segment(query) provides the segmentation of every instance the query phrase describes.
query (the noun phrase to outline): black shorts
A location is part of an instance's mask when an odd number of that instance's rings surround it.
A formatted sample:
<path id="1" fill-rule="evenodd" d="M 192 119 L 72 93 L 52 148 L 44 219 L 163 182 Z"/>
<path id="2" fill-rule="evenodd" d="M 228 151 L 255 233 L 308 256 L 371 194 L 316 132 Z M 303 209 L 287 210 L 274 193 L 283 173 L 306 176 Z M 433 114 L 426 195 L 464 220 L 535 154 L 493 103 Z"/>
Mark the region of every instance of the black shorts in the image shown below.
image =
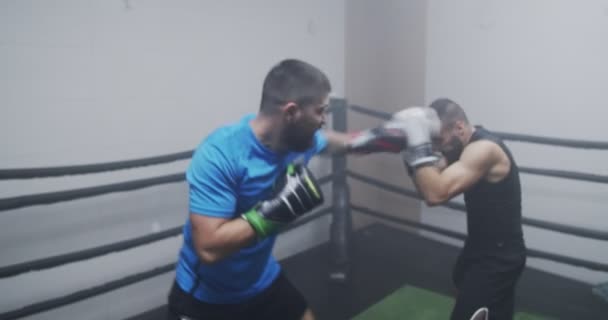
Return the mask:
<path id="1" fill-rule="evenodd" d="M 464 250 L 459 257 L 453 270 L 453 281 L 458 291 L 455 305 L 452 312 L 451 320 L 469 320 L 475 311 L 483 307 L 488 307 L 490 320 L 512 320 L 514 311 L 515 287 L 525 266 L 526 258 L 525 249 L 507 250 L 499 249 L 493 252 L 472 252 Z"/>
<path id="2" fill-rule="evenodd" d="M 307 308 L 307 303 L 302 295 L 289 281 L 285 276 L 281 273 L 271 285 L 271 286 L 256 296 L 246 301 L 236 304 L 212 304 L 203 302 L 193 297 L 184 291 L 174 282 L 169 296 L 168 309 L 168 320 L 181 320 L 180 316 L 187 316 L 182 319 L 203 320 L 220 320 L 227 319 L 234 320 L 245 319 L 249 320 L 256 319 L 263 319 L 300 320 Z"/>

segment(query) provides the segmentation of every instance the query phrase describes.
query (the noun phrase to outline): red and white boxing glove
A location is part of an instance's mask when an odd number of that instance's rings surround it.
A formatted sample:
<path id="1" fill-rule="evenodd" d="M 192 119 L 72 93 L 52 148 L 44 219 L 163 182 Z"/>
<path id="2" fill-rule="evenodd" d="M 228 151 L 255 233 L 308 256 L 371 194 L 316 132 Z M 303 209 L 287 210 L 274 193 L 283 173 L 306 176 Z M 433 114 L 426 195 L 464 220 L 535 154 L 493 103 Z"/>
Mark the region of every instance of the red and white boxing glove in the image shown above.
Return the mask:
<path id="1" fill-rule="evenodd" d="M 389 121 L 380 126 L 373 128 L 356 132 L 351 134 L 351 139 L 348 144 L 347 147 L 348 152 L 358 154 L 366 154 L 380 152 L 399 153 L 405 149 L 407 145 L 407 139 L 405 133 L 402 129 L 402 124 L 395 121 Z"/>
<path id="2" fill-rule="evenodd" d="M 408 142 L 406 147 L 402 154 L 404 160 L 409 169 L 414 169 L 423 166 L 436 163 L 439 159 L 437 155 L 433 152 L 432 137 L 439 137 L 441 124 L 435 110 L 428 107 L 410 107 L 394 114 L 392 121 L 400 125 L 401 130 L 405 133 Z"/>

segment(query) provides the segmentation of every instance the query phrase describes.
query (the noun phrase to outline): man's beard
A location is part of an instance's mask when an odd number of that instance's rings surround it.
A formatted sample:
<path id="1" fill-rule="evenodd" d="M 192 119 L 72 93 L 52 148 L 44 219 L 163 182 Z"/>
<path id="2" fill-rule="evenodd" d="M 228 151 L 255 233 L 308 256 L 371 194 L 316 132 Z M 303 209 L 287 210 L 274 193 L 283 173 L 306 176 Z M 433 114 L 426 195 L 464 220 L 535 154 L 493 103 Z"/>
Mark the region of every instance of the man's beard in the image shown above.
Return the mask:
<path id="1" fill-rule="evenodd" d="M 294 125 L 285 130 L 284 135 L 285 142 L 288 148 L 293 151 L 298 152 L 303 152 L 307 150 L 313 146 L 314 137 L 314 133 L 312 134 L 307 133 L 304 129 Z"/>
<path id="2" fill-rule="evenodd" d="M 464 149 L 464 145 L 463 144 L 458 138 L 459 137 L 452 137 L 449 143 L 449 148 L 444 148 L 444 150 L 442 150 L 442 153 L 446 159 L 448 165 L 458 161 Z"/>

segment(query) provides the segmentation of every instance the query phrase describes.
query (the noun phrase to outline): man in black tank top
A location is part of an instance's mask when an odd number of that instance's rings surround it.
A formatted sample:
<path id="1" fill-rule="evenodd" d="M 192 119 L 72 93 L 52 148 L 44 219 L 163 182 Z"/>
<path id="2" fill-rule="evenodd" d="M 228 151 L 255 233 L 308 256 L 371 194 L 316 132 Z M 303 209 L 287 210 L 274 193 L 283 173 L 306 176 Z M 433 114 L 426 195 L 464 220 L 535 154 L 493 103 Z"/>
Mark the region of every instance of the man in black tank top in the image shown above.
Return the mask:
<path id="1" fill-rule="evenodd" d="M 518 168 L 510 151 L 498 137 L 482 127 L 471 126 L 463 109 L 450 99 L 438 99 L 428 107 L 416 107 L 395 116 L 402 121 L 408 140 L 408 146 L 403 153 L 405 162 L 418 190 L 428 205 L 434 206 L 443 203 L 460 194 L 464 194 L 467 213 L 468 236 L 453 270 L 453 280 L 458 292 L 456 302 L 451 316 L 452 320 L 468 320 L 480 308 L 487 308 L 490 320 L 512 319 L 514 311 L 514 289 L 525 265 L 526 252 L 521 223 L 521 193 Z M 439 151 L 444 157 L 438 157 L 435 151 Z"/>

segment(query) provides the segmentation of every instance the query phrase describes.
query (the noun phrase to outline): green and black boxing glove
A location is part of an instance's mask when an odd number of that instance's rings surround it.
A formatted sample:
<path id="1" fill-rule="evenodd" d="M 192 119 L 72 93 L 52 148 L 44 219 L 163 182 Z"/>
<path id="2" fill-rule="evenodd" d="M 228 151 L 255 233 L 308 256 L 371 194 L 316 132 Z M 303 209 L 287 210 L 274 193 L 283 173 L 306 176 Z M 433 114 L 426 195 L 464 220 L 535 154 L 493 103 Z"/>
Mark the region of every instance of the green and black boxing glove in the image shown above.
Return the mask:
<path id="1" fill-rule="evenodd" d="M 275 183 L 275 190 L 271 199 L 263 201 L 241 216 L 249 222 L 257 234 L 259 238 L 264 238 L 276 233 L 285 225 L 291 222 L 300 216 L 312 210 L 323 203 L 324 199 L 321 189 L 311 172 L 305 166 L 297 164 L 290 164 L 287 168 L 285 174 L 281 175 Z"/>

